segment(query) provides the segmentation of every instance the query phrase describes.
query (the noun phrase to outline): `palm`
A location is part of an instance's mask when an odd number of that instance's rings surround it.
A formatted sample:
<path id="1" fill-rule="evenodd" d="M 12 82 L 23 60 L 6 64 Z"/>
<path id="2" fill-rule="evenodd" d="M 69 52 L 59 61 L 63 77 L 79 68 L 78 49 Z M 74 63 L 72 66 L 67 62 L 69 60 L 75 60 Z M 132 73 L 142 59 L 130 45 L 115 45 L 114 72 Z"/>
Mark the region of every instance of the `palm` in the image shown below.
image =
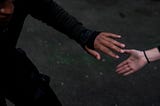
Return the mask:
<path id="1" fill-rule="evenodd" d="M 130 57 L 125 61 L 129 61 L 128 62 L 131 68 L 135 71 L 137 71 L 142 68 L 145 64 L 143 58 L 144 56 L 142 52 L 137 50 L 132 50 L 131 53 Z"/>
<path id="2" fill-rule="evenodd" d="M 146 60 L 142 51 L 134 50 L 125 50 L 125 53 L 130 54 L 129 58 L 126 60 L 122 62 L 117 66 L 117 70 L 116 70 L 119 74 L 128 75 L 137 71 L 143 67 L 146 63 Z"/>

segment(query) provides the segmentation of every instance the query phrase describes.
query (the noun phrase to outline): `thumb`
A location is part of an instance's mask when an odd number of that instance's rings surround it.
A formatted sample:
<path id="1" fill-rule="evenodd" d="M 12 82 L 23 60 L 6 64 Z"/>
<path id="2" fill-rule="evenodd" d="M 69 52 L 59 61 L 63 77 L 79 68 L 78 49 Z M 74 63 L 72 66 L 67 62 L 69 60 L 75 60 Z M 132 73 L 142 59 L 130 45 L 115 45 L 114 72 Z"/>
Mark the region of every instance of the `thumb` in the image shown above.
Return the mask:
<path id="1" fill-rule="evenodd" d="M 88 53 L 94 57 L 98 60 L 102 59 L 101 58 L 100 54 L 96 51 L 88 48 L 89 47 L 85 46 L 85 49 L 87 52 Z"/>

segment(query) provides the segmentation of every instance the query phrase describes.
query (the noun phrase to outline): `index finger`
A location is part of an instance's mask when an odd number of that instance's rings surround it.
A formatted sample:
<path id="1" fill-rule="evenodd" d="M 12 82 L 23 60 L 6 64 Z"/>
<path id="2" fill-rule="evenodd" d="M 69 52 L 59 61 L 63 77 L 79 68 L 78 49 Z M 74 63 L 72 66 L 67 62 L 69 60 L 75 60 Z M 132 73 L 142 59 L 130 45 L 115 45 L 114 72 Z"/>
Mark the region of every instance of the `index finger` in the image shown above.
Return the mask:
<path id="1" fill-rule="evenodd" d="M 108 48 L 104 47 L 106 46 L 101 46 L 100 51 L 114 58 L 119 58 L 119 56 L 117 55 Z"/>
<path id="2" fill-rule="evenodd" d="M 108 37 L 109 36 L 110 37 L 117 38 L 121 38 L 121 35 L 110 33 L 108 33 L 104 32 L 103 34 Z"/>
<path id="3" fill-rule="evenodd" d="M 122 62 L 116 67 L 119 68 L 124 65 L 128 64 L 128 61 L 126 60 Z"/>

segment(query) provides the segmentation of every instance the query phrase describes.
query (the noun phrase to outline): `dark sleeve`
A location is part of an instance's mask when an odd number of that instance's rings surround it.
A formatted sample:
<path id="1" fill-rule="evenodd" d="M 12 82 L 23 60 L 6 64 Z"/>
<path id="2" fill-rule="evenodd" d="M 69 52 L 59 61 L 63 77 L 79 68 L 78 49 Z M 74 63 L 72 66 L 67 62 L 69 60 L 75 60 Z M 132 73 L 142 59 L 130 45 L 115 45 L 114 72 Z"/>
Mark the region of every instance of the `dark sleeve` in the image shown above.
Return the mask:
<path id="1" fill-rule="evenodd" d="M 160 46 L 158 46 L 158 49 L 160 53 Z"/>
<path id="2" fill-rule="evenodd" d="M 50 26 L 51 26 L 57 30 L 65 34 L 76 41 L 81 45 L 84 47 L 84 45 L 87 45 L 88 47 L 93 49 L 93 43 L 95 38 L 99 33 L 99 32 L 91 30 L 88 29 L 83 26 L 81 22 L 80 22 L 74 17 L 69 14 L 55 2 L 52 0 L 28 0 L 27 2 L 28 6 L 27 7 L 29 14 L 31 14 L 33 17 L 38 19 L 44 22 Z"/>

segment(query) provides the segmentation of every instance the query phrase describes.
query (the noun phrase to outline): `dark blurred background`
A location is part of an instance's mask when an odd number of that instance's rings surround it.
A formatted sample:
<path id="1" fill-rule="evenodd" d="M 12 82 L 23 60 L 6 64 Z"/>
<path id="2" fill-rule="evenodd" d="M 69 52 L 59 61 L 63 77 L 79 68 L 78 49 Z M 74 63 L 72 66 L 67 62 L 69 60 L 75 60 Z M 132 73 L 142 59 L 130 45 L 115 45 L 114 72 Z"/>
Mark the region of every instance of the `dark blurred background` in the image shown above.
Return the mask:
<path id="1" fill-rule="evenodd" d="M 98 61 L 86 53 L 75 41 L 71 40 L 65 35 L 55 30 L 43 23 L 35 19 L 30 16 L 28 16 L 25 22 L 23 30 L 17 46 L 23 48 L 28 54 L 28 55 L 42 73 L 49 75 L 51 78 L 51 86 L 64 106 L 160 106 L 160 63 L 159 61 L 149 64 L 141 70 L 136 73 L 126 77 L 119 75 L 115 72 L 115 67 L 123 60 L 127 58 L 127 55 L 122 55 L 120 59 L 116 60 L 109 57 L 105 55 L 102 55 L 102 60 Z M 126 48 L 133 48 L 141 50 L 148 49 L 157 46 L 160 42 L 160 0 L 56 0 L 58 4 L 65 8 L 69 13 L 73 15 L 79 20 L 87 27 L 101 31 L 111 32 L 122 35 L 122 39 L 118 40 L 126 44 Z M 8 106 L 13 106 L 8 100 Z"/>

